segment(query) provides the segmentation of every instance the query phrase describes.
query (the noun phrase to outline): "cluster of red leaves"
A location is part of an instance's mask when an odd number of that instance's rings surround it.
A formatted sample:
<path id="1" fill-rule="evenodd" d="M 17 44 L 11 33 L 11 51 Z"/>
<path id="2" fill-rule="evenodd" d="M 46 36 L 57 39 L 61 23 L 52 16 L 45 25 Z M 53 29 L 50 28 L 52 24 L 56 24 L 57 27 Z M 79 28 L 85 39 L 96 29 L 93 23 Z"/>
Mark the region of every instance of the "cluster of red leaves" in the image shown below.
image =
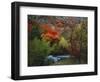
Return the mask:
<path id="1" fill-rule="evenodd" d="M 53 27 L 49 27 L 51 26 L 47 24 L 43 24 L 42 26 L 41 24 L 41 27 L 44 31 L 43 35 L 42 33 L 43 36 L 41 37 L 46 37 L 50 39 L 51 40 L 58 40 L 59 38 L 59 33 L 55 30 L 51 28 Z"/>

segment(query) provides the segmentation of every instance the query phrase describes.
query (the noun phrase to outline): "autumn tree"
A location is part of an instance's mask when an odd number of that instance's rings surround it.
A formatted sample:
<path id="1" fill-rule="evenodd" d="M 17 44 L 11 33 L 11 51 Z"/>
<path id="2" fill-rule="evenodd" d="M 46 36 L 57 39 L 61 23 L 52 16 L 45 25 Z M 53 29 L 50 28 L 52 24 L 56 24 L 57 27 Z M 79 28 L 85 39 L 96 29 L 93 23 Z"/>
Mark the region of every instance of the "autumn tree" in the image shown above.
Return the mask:
<path id="1" fill-rule="evenodd" d="M 77 23 L 77 20 L 73 17 L 69 17 L 68 19 L 67 17 L 67 22 L 66 22 L 68 26 L 70 29 L 70 37 L 68 38 L 69 40 L 69 47 L 67 49 L 71 55 L 75 57 L 78 61 L 78 63 L 81 63 L 81 59 L 82 51 L 85 49 L 87 49 L 87 45 L 86 47 L 87 43 L 87 27 L 86 29 L 87 25 L 87 21 L 85 20 L 80 20 L 80 23 Z M 83 47 L 84 45 L 84 49 Z"/>

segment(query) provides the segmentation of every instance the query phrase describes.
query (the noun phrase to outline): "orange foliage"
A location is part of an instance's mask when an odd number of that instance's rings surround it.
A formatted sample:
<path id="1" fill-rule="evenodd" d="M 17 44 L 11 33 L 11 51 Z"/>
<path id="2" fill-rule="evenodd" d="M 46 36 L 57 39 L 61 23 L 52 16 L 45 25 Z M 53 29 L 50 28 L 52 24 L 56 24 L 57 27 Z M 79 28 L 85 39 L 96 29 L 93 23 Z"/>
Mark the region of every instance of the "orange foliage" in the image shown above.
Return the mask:
<path id="1" fill-rule="evenodd" d="M 41 24 L 41 28 L 44 30 L 44 34 L 43 32 L 42 37 L 45 37 L 50 39 L 51 40 L 55 40 L 59 39 L 59 33 L 51 27 L 49 27 L 51 26 L 47 24 L 43 24 L 42 26 Z"/>

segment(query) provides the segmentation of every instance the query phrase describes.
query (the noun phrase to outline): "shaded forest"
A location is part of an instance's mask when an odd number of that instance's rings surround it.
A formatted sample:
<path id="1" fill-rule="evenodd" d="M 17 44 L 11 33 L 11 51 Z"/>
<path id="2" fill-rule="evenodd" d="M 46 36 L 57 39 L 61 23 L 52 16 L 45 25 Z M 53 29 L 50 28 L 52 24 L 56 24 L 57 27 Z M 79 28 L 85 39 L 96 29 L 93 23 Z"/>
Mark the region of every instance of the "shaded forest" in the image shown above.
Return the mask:
<path id="1" fill-rule="evenodd" d="M 87 55 L 88 57 L 87 50 L 87 44 L 88 44 L 87 40 L 88 36 L 87 38 L 88 20 L 88 18 L 86 17 L 80 17 L 62 16 L 52 16 L 34 15 L 28 15 L 28 66 L 39 66 L 56 65 L 64 65 L 81 64 L 87 64 Z"/>

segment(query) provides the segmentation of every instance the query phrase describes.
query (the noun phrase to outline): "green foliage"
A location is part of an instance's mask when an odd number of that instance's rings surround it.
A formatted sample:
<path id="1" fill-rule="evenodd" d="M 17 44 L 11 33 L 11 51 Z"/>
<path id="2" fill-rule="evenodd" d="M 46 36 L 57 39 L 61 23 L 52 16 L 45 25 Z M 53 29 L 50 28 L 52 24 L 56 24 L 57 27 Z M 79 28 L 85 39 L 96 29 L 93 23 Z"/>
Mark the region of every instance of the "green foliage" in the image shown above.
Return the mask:
<path id="1" fill-rule="evenodd" d="M 37 38 L 35 38 L 29 42 L 29 49 L 28 53 L 30 54 L 28 54 L 29 58 L 28 56 L 29 60 L 28 58 L 29 64 L 29 66 L 31 66 L 34 65 L 32 66 L 37 65 L 35 66 L 39 65 L 43 65 L 44 61 L 45 58 L 54 50 L 55 46 L 50 46 L 50 43 L 39 39 Z"/>
<path id="2" fill-rule="evenodd" d="M 37 25 L 33 25 L 32 27 L 32 31 L 33 32 L 29 33 L 29 39 L 31 39 L 31 40 L 35 38 L 35 37 L 40 38 L 40 33 L 39 26 Z"/>
<path id="3" fill-rule="evenodd" d="M 54 54 L 59 53 L 61 50 L 61 46 L 60 48 L 59 44 L 56 43 L 52 45 L 54 49 L 53 49 L 51 53 Z"/>

